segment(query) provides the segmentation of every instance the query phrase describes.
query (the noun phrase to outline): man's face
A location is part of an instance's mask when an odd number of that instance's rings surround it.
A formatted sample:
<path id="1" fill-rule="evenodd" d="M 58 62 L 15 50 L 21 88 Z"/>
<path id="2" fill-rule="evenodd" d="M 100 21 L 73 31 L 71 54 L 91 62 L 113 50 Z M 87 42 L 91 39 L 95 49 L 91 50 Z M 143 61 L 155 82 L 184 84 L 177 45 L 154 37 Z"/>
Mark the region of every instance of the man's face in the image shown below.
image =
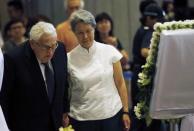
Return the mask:
<path id="1" fill-rule="evenodd" d="M 81 1 L 79 0 L 68 0 L 68 4 L 67 9 L 68 7 L 67 11 L 68 15 L 70 15 L 75 11 L 80 9 L 81 7 Z"/>
<path id="2" fill-rule="evenodd" d="M 26 31 L 23 23 L 22 22 L 19 22 L 15 23 L 11 25 L 9 30 L 8 33 L 11 38 L 16 39 L 22 39 L 20 38 L 24 37 L 24 35 Z"/>
<path id="3" fill-rule="evenodd" d="M 156 17 L 148 16 L 146 18 L 146 26 L 150 27 L 148 28 L 153 28 L 154 24 L 157 22 L 157 18 Z"/>
<path id="4" fill-rule="evenodd" d="M 58 46 L 57 41 L 57 36 L 55 36 L 47 34 L 43 34 L 38 41 L 31 40 L 30 43 L 31 46 L 36 56 L 41 62 L 42 63 L 46 63 L 51 60 L 54 54 L 55 50 L 57 47 Z"/>

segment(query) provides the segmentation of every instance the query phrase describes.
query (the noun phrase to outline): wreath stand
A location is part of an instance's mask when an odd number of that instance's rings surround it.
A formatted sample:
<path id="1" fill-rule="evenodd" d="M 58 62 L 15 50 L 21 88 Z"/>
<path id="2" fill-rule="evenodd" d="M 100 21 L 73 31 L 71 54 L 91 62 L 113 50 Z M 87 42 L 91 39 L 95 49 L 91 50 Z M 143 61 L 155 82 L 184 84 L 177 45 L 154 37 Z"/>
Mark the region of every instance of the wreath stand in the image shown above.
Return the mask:
<path id="1" fill-rule="evenodd" d="M 194 81 L 193 77 L 194 75 L 194 59 L 193 61 L 194 53 L 193 51 L 194 47 L 194 29 L 180 29 L 178 30 L 173 30 L 163 31 L 160 36 L 160 41 L 157 59 L 156 67 L 156 71 L 153 83 L 153 92 L 150 107 L 150 116 L 155 119 L 174 119 L 181 118 L 189 114 L 194 114 L 194 89 L 193 91 Z M 179 131 L 179 124 L 175 122 L 170 122 L 170 131 Z M 186 131 L 188 130 L 183 130 Z"/>
<path id="2" fill-rule="evenodd" d="M 178 123 L 176 123 L 170 122 L 170 131 L 179 131 L 180 128 L 179 127 Z"/>

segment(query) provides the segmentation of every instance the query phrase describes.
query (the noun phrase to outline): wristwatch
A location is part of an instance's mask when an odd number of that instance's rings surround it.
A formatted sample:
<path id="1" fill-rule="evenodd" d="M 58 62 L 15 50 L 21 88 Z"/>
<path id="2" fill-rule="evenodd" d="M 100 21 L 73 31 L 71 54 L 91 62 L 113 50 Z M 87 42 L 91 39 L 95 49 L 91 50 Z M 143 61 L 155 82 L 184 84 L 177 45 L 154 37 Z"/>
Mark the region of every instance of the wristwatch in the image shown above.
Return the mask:
<path id="1" fill-rule="evenodd" d="M 123 111 L 122 114 L 125 115 L 123 114 L 129 115 L 129 112 Z"/>

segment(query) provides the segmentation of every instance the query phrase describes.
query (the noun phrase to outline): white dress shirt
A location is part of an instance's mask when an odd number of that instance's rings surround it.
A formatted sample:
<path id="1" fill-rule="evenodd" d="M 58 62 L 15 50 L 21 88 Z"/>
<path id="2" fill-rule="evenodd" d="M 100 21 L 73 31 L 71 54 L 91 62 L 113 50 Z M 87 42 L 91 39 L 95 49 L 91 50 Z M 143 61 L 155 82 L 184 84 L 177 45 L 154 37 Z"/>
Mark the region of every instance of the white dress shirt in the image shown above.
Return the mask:
<path id="1" fill-rule="evenodd" d="M 45 83 L 47 94 L 48 92 L 46 81 L 45 71 L 45 67 L 37 57 L 37 59 L 38 63 L 43 77 Z M 50 60 L 48 63 L 48 64 L 51 70 L 52 70 L 54 73 L 53 68 Z"/>
<path id="2" fill-rule="evenodd" d="M 68 54 L 68 71 L 70 75 L 70 86 L 71 94 L 70 107 L 70 111 L 69 115 L 73 118 L 80 121 L 89 120 L 97 120 L 104 119 L 112 117 L 117 114 L 122 107 L 121 100 L 116 87 L 113 76 L 113 64 L 119 61 L 123 57 L 113 46 L 104 44 L 94 41 L 92 47 L 88 50 L 79 45 L 72 50 Z"/>

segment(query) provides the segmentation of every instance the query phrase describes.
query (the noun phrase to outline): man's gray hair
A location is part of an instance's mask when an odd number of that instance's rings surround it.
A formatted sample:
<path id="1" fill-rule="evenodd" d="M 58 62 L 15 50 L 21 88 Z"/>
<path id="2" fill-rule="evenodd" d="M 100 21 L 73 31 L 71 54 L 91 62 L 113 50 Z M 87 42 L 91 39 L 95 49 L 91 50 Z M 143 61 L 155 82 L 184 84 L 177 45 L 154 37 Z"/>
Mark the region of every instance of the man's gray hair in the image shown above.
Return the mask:
<path id="1" fill-rule="evenodd" d="M 84 0 L 80 0 L 80 9 L 83 9 L 85 5 Z M 68 2 L 71 0 L 64 0 L 64 8 L 67 9 L 68 7 Z"/>
<path id="2" fill-rule="evenodd" d="M 30 31 L 30 40 L 33 40 L 38 41 L 43 34 L 47 34 L 55 36 L 57 36 L 56 30 L 54 26 L 50 23 L 45 22 L 41 21 L 42 22 L 39 22 L 33 26 L 32 27 Z"/>
<path id="3" fill-rule="evenodd" d="M 75 28 L 77 24 L 82 22 L 83 23 L 90 24 L 94 29 L 96 26 L 96 22 L 94 16 L 89 12 L 85 10 L 79 9 L 81 10 L 78 10 L 73 13 L 72 14 L 70 17 L 71 27 L 74 32 L 75 32 Z"/>

